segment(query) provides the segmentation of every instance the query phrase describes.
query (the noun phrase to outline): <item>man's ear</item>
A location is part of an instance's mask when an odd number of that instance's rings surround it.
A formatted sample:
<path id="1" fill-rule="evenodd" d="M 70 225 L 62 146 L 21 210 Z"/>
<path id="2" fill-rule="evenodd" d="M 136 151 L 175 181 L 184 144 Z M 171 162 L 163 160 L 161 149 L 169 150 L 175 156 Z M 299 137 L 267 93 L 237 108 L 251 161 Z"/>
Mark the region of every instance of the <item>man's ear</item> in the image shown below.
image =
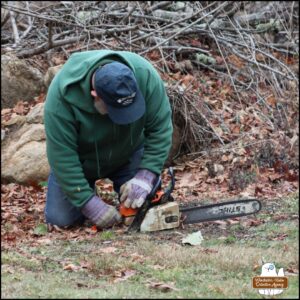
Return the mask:
<path id="1" fill-rule="evenodd" d="M 92 97 L 95 97 L 93 98 L 97 97 L 97 94 L 95 90 L 91 90 L 91 93 Z"/>

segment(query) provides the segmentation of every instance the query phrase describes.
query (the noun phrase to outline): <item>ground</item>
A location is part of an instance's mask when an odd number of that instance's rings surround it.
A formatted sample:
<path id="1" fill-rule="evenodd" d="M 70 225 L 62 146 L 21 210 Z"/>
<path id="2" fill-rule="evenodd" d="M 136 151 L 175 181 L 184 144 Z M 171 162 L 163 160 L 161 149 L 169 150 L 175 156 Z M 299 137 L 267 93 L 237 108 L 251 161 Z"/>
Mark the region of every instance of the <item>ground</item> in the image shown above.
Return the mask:
<path id="1" fill-rule="evenodd" d="M 3 208 L 2 214 L 2 298 L 166 298 L 262 298 L 256 289 L 252 289 L 252 277 L 260 275 L 262 262 L 273 262 L 278 270 L 283 267 L 290 286 L 277 298 L 299 298 L 298 253 L 298 204 L 299 198 L 298 189 L 276 198 L 261 197 L 263 208 L 257 215 L 220 221 L 181 226 L 175 229 L 158 232 L 127 234 L 125 225 L 100 232 L 88 225 L 66 229 L 55 227 L 46 227 L 43 221 L 43 210 L 46 187 L 37 188 L 12 185 L 2 185 Z M 200 230 L 204 238 L 200 246 L 182 245 L 182 239 L 190 233 Z M 111 192 L 108 184 L 104 182 L 103 187 L 107 188 L 107 199 Z M 174 191 L 174 195 L 182 196 L 182 188 Z"/>

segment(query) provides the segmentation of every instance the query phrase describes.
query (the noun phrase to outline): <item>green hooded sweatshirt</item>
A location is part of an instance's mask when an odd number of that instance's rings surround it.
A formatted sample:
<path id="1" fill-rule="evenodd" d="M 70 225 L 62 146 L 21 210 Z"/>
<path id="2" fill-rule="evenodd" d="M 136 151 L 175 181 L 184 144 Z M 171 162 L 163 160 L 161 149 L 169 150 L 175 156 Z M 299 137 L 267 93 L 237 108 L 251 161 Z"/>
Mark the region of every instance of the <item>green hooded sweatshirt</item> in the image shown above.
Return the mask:
<path id="1" fill-rule="evenodd" d="M 140 56 L 131 52 L 103 50 L 94 50 L 72 54 L 54 78 L 49 88 L 45 105 L 44 118 L 47 146 L 47 153 L 49 164 L 61 187 L 75 207 L 82 207 L 94 194 L 94 190 L 89 186 L 88 181 L 106 177 L 128 162 L 132 154 L 139 146 L 144 145 L 144 153 L 139 168 L 147 169 L 155 173 L 160 174 L 171 147 L 172 131 L 171 111 L 169 102 L 163 82 L 154 67 L 146 60 Z M 91 94 L 91 76 L 98 67 L 113 61 L 118 61 L 127 65 L 134 72 L 137 83 L 146 103 L 146 112 L 140 119 L 133 123 L 126 125 L 118 125 L 112 122 L 108 115 L 102 115 L 94 108 L 94 100 Z"/>

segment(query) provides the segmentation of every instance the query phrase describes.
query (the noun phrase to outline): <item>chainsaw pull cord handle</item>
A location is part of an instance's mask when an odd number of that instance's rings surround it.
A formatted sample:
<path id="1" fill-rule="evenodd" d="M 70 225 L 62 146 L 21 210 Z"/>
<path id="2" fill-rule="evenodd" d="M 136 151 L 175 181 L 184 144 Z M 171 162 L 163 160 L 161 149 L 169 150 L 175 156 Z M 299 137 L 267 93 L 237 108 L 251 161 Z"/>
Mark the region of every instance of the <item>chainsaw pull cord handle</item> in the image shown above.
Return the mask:
<path id="1" fill-rule="evenodd" d="M 161 190 L 161 176 L 159 176 L 156 180 L 154 185 L 151 191 L 147 196 L 145 202 L 154 203 L 159 201 L 161 197 L 162 196 L 158 197 L 159 193 Z M 120 212 L 121 216 L 128 217 L 136 215 L 137 211 L 138 213 L 138 208 L 133 208 L 135 209 L 128 207 L 130 208 L 125 207 L 124 203 L 121 203 L 119 209 L 119 214 Z M 120 201 L 120 195 L 119 197 L 119 203 Z"/>
<path id="2" fill-rule="evenodd" d="M 175 185 L 175 181 L 174 172 L 172 167 L 170 167 L 168 171 L 168 173 L 171 177 L 171 181 L 166 189 L 167 190 L 162 190 L 161 185 L 162 187 L 162 181 L 161 176 L 158 177 L 150 193 L 148 194 L 144 204 L 146 203 L 147 208 L 148 210 L 150 206 L 154 204 L 154 205 L 160 203 L 166 203 L 167 201 L 171 201 L 173 200 L 170 196 L 173 190 Z M 126 208 L 122 202 L 119 209 L 120 214 L 125 217 L 134 216 L 138 211 L 138 209 Z"/>

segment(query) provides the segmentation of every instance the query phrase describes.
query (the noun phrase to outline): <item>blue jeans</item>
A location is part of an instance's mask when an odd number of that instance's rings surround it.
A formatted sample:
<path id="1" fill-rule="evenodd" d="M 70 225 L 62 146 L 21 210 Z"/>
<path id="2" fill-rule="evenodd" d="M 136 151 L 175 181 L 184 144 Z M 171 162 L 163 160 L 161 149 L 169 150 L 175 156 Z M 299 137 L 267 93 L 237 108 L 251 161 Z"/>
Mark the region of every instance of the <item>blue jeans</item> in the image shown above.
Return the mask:
<path id="1" fill-rule="evenodd" d="M 72 204 L 69 199 L 62 190 L 54 175 L 51 170 L 48 180 L 48 188 L 46 198 L 45 215 L 46 223 L 48 223 L 62 227 L 67 226 L 78 224 L 82 224 L 86 218 L 81 212 L 81 210 L 73 205 Z M 116 171 L 108 176 L 109 179 L 113 181 L 114 189 L 118 194 L 122 184 L 134 177 L 137 172 L 144 152 L 144 148 L 140 148 L 133 153 L 128 163 L 121 167 Z M 91 188 L 94 188 L 95 182 L 98 178 L 94 180 L 89 182 Z"/>

